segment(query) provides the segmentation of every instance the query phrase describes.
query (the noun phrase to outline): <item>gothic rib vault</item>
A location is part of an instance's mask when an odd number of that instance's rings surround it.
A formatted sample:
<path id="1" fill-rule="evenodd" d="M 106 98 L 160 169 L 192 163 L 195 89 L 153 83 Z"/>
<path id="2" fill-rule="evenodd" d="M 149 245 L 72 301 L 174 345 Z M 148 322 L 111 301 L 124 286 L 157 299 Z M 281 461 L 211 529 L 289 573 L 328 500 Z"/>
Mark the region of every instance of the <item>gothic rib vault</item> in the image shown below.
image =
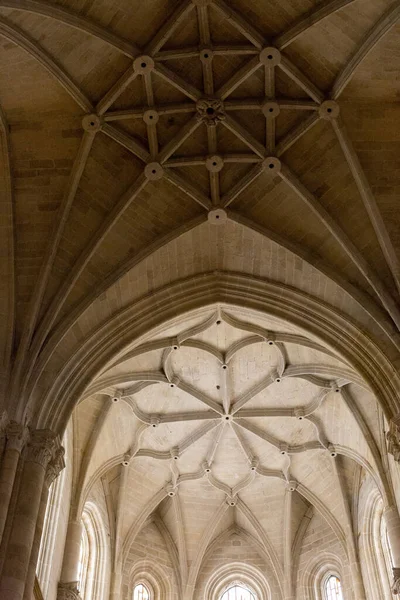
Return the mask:
<path id="1" fill-rule="evenodd" d="M 6 271 L 9 284 L 3 298 L 5 310 L 16 314 L 5 324 L 5 363 L 15 353 L 11 389 L 13 400 L 30 393 L 38 357 L 48 349 L 49 354 L 91 305 L 137 264 L 186 231 L 203 228 L 206 220 L 229 227 L 236 222 L 278 244 L 290 259 L 308 263 L 356 300 L 393 340 L 399 323 L 397 232 L 395 200 L 397 178 L 392 160 L 396 134 L 396 88 L 390 74 L 398 68 L 393 43 L 397 33 L 398 2 L 329 2 L 292 11 L 291 18 L 274 2 L 265 12 L 255 2 L 247 16 L 243 7 L 222 2 L 180 2 L 166 14 L 164 3 L 154 2 L 133 12 L 120 8 L 110 26 L 100 4 L 85 15 L 83 8 L 26 1 L 2 1 L 0 7 L 6 82 L 2 80 L 4 189 L 9 220 L 5 223 L 4 250 L 11 249 Z M 390 51 L 390 69 L 383 59 Z M 15 208 L 12 225 L 12 188 Z M 7 143 L 13 154 L 9 161 Z"/>
<path id="2" fill-rule="evenodd" d="M 394 502 L 379 451 L 382 421 L 378 418 L 377 403 L 367 385 L 340 356 L 297 328 L 276 318 L 263 316 L 253 311 L 221 305 L 199 310 L 166 324 L 141 344 L 128 349 L 100 373 L 73 414 L 75 454 L 81 458 L 73 486 L 73 518 L 78 518 L 87 502 L 98 502 L 103 493 L 107 500 L 108 521 L 112 524 L 112 564 L 128 581 L 137 548 L 148 535 L 168 547 L 171 560 L 177 555 L 172 570 L 184 598 L 202 593 L 206 582 L 204 568 L 217 545 L 234 535 L 249 540 L 266 558 L 266 576 L 275 597 L 292 597 L 298 575 L 298 561 L 305 525 L 314 514 L 324 521 L 339 548 L 340 561 L 359 598 L 364 596 L 357 563 L 357 536 L 347 507 L 358 478 L 371 476 L 389 507 Z"/>
<path id="3" fill-rule="evenodd" d="M 139 534 L 154 524 L 169 550 L 181 593 L 190 599 L 195 586 L 206 586 L 199 573 L 209 550 L 228 532 L 244 535 L 268 558 L 270 585 L 278 597 L 292 598 L 303 523 L 317 513 L 340 543 L 343 563 L 352 565 L 346 576 L 363 599 L 356 532 L 347 506 L 361 475 L 373 477 L 387 507 L 395 502 L 382 455 L 388 421 L 399 412 L 400 282 L 398 196 L 400 187 L 398 157 L 400 3 L 396 0 L 267 1 L 217 0 L 122 2 L 71 0 L 50 3 L 39 0 L 0 0 L 0 121 L 3 215 L 0 243 L 5 286 L 1 287 L 2 343 L 1 401 L 11 417 L 62 433 L 73 410 L 74 446 L 73 514 L 79 519 L 85 503 L 104 491 L 110 523 L 113 569 L 129 563 L 130 547 Z M 286 298 L 297 290 L 304 302 L 303 325 L 273 314 L 266 300 L 263 312 L 250 309 L 253 290 L 245 277 L 282 286 L 282 310 L 295 310 Z M 216 294 L 180 311 L 173 301 L 188 288 L 192 297 L 214 277 Z M 124 337 L 125 314 L 137 307 L 137 335 Z M 165 326 L 141 313 L 143 300 L 150 313 L 153 296 L 155 316 L 170 304 Z M 229 302 L 228 278 L 238 273 L 236 300 Z M 305 327 L 309 302 L 310 331 Z M 343 315 L 343 336 L 337 315 Z"/>

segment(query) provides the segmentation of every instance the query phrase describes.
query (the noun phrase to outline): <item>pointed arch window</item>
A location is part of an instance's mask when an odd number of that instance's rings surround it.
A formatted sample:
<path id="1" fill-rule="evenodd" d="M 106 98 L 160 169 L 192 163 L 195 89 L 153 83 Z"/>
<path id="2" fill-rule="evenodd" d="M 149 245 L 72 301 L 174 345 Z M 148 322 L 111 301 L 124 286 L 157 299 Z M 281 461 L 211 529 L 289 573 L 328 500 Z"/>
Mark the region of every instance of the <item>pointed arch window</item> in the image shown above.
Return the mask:
<path id="1" fill-rule="evenodd" d="M 80 595 L 83 599 L 85 596 L 85 590 L 88 572 L 90 555 L 89 542 L 87 531 L 85 526 L 83 526 L 82 532 L 80 552 L 79 562 L 78 569 L 78 586 L 80 593 Z"/>
<path id="2" fill-rule="evenodd" d="M 220 598 L 220 600 L 256 600 L 256 597 L 252 591 L 247 587 L 243 585 L 239 584 L 234 584 L 224 591 L 224 592 Z"/>
<path id="3" fill-rule="evenodd" d="M 108 591 L 106 585 L 106 575 L 107 565 L 109 558 L 109 551 L 106 533 L 100 512 L 97 507 L 93 502 L 87 502 L 82 513 L 82 531 L 78 578 L 78 587 L 82 600 L 104 600 L 108 595 Z"/>
<path id="4" fill-rule="evenodd" d="M 133 592 L 133 600 L 150 600 L 150 595 L 149 591 L 145 585 L 141 583 L 140 583 L 136 585 L 135 586 Z"/>
<path id="5" fill-rule="evenodd" d="M 325 600 L 344 600 L 343 597 L 342 588 L 340 580 L 336 575 L 330 575 L 326 580 L 324 586 L 325 590 L 325 597 L 324 595 Z"/>

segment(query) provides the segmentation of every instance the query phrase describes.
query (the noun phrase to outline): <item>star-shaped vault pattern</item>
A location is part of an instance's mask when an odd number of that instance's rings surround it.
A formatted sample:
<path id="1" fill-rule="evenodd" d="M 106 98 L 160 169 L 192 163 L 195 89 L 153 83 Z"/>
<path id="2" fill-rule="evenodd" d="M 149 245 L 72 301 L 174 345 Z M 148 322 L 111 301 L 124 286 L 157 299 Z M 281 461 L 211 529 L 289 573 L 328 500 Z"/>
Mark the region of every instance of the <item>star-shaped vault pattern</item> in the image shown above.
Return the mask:
<path id="1" fill-rule="evenodd" d="M 213 224 L 236 223 L 268 238 L 317 269 L 359 302 L 390 337 L 400 325 L 398 295 L 400 288 L 400 265 L 396 249 L 342 117 L 341 95 L 363 61 L 398 20 L 398 8 L 393 4 L 365 35 L 336 74 L 330 89 L 322 89 L 314 77 L 298 66 L 302 57 L 291 51 L 291 44 L 351 4 L 351 0 L 332 0 L 299 16 L 280 33 L 267 38 L 249 18 L 223 0 L 189 0 L 180 2 L 142 46 L 62 6 L 50 7 L 46 3 L 6 1 L 0 7 L 45 16 L 106 44 L 131 64 L 98 100 L 92 100 L 56 58 L 11 20 L 0 18 L 0 34 L 23 49 L 56 79 L 85 114 L 81 121 L 83 134 L 38 273 L 21 307 L 18 322 L 18 344 L 10 394 L 15 400 L 34 385 L 35 363 L 45 347 L 47 357 L 95 299 L 112 287 L 129 269 L 157 249 L 207 221 Z M 63 246 L 67 228 L 75 229 L 77 216 L 72 217 L 99 139 L 113 141 L 110 145 L 131 153 L 133 179 L 119 196 L 103 200 L 107 207 L 96 227 L 89 224 L 84 244 L 70 249 Z M 348 206 L 365 216 L 365 240 L 351 233 L 348 219 L 343 220 L 331 200 L 322 200 L 320 192 L 331 188 L 336 165 L 319 175 L 319 187 L 308 185 L 306 177 L 293 166 L 292 152 L 315 132 L 324 137 L 323 149 L 335 145 L 335 161 L 340 160 L 341 177 L 346 171 L 346 193 L 350 193 Z M 7 117 L 1 113 L 2 130 L 9 148 Z M 107 249 L 120 243 L 122 248 L 103 260 Z M 11 163 L 6 154 L 9 184 L 11 190 Z M 312 142 L 318 149 L 318 139 Z"/>
<path id="2" fill-rule="evenodd" d="M 337 395 L 337 401 L 342 402 L 342 393 L 349 394 L 345 389 L 351 382 L 366 387 L 362 380 L 344 364 L 337 366 L 326 364 L 288 364 L 286 344 L 294 344 L 321 352 L 327 357 L 337 358 L 317 343 L 300 335 L 268 330 L 240 319 L 220 308 L 195 326 L 185 330 L 172 338 L 164 338 L 139 346 L 124 357 L 124 362 L 156 352 L 161 352 L 162 370 L 131 371 L 119 376 L 106 373 L 87 391 L 87 395 L 100 392 L 108 394 L 114 403 L 123 400 L 128 403 L 140 424 L 131 449 L 119 459 L 126 468 L 132 461 L 144 457 L 169 463 L 172 478 L 162 492 L 173 498 L 182 483 L 204 478 L 215 488 L 223 492 L 229 505 L 236 506 L 240 492 L 252 484 L 256 476 L 281 479 L 290 491 L 296 491 L 298 484 L 290 469 L 293 457 L 306 452 L 321 451 L 335 459 L 339 451 L 328 438 L 318 411 L 329 393 Z M 302 403 L 300 398 L 289 398 L 278 403 L 264 394 L 272 386 L 280 386 L 296 379 L 306 381 L 313 389 L 310 399 Z M 268 349 L 263 361 L 264 372 L 257 372 L 250 386 L 240 385 L 240 368 L 255 360 L 244 353 L 255 345 L 261 354 L 260 344 Z M 189 350 L 196 350 L 207 358 L 207 367 L 198 380 L 208 382 L 215 378 L 218 383 L 207 393 L 201 385 L 195 385 L 184 375 L 199 368 L 199 357 L 192 365 Z M 232 481 L 231 465 L 232 456 L 224 451 L 218 462 L 218 470 L 228 475 L 223 482 L 214 472 L 216 455 L 227 443 L 232 453 L 232 439 L 234 440 L 236 456 L 241 455 L 243 465 L 237 467 L 241 473 L 239 482 Z M 223 351 L 217 349 L 217 344 L 209 341 L 220 327 L 227 327 L 240 336 Z M 152 432 L 161 426 L 170 426 L 174 444 L 159 450 Z M 194 448 L 198 468 L 191 473 L 180 467 L 181 459 Z M 173 394 L 176 389 L 188 399 L 187 410 L 177 411 L 174 407 L 177 401 Z M 190 433 L 177 443 L 174 424 L 190 426 Z M 264 464 L 251 443 L 255 440 L 262 455 L 266 454 L 268 463 Z M 159 411 L 149 412 L 143 407 L 154 404 L 163 408 Z M 282 438 L 276 435 L 275 420 L 281 421 Z M 295 444 L 289 441 L 293 427 L 297 428 Z M 203 438 L 207 438 L 207 446 L 195 446 Z M 162 400 L 156 392 L 163 387 Z M 155 389 L 154 395 L 146 396 L 150 389 Z M 347 456 L 346 450 L 340 447 L 340 452 Z M 106 370 L 112 374 L 113 364 Z M 201 339 L 205 334 L 207 342 Z"/>

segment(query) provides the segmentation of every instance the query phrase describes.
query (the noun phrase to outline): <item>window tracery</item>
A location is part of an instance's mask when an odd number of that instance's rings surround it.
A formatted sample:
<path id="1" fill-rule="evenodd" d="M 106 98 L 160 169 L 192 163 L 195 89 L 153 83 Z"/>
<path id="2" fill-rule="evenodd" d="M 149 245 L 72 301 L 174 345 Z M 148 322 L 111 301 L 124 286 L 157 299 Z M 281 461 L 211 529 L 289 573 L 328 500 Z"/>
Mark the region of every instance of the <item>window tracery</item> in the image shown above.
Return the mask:
<path id="1" fill-rule="evenodd" d="M 88 502 L 85 506 L 82 516 L 82 530 L 81 545 L 78 576 L 78 589 L 82 600 L 101 600 L 106 597 L 107 592 L 106 587 L 106 575 L 108 551 L 106 536 L 102 519 L 99 511 L 94 503 Z"/>
<path id="2" fill-rule="evenodd" d="M 250 591 L 250 589 L 242 584 L 236 583 L 237 584 L 230 585 L 230 587 L 224 591 L 219 600 L 256 600 L 256 597 L 254 593 Z"/>
<path id="3" fill-rule="evenodd" d="M 133 600 L 150 600 L 150 594 L 148 589 L 143 583 L 139 583 L 134 587 L 133 594 Z"/>
<path id="4" fill-rule="evenodd" d="M 342 588 L 340 579 L 335 575 L 332 574 L 326 579 L 324 587 L 325 589 L 325 600 L 343 600 Z"/>

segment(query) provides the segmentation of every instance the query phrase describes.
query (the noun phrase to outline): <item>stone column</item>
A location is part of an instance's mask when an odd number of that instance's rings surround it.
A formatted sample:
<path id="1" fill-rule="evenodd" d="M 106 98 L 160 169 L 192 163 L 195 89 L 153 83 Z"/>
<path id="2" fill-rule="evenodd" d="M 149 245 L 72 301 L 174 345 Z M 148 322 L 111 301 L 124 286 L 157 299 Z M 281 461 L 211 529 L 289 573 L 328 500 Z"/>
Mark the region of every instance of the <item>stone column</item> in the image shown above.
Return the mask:
<path id="1" fill-rule="evenodd" d="M 27 437 L 27 429 L 23 426 L 12 420 L 6 427 L 5 432 L 5 449 L 3 458 L 0 469 L 0 541 L 2 537 L 6 521 L 19 460 L 22 449 Z"/>
<path id="2" fill-rule="evenodd" d="M 121 596 L 122 576 L 122 574 L 120 570 L 116 570 L 112 572 L 111 583 L 111 589 L 110 600 L 120 600 Z"/>
<path id="3" fill-rule="evenodd" d="M 64 552 L 63 563 L 61 575 L 61 580 L 58 587 L 58 593 L 57 600 L 80 600 L 78 588 L 78 582 L 79 563 L 82 535 L 82 524 L 81 520 L 77 521 L 69 521 Z"/>
<path id="4" fill-rule="evenodd" d="M 51 485 L 65 466 L 64 457 L 65 452 L 63 447 L 60 446 L 55 453 L 54 457 L 49 463 L 46 472 L 44 484 L 40 501 L 39 511 L 36 526 L 35 534 L 29 563 L 29 567 L 25 587 L 24 600 L 31 600 L 33 587 L 34 588 L 38 556 L 42 537 L 44 521 L 47 507 L 49 493 L 49 489 Z"/>
<path id="5" fill-rule="evenodd" d="M 0 583 L 0 597 L 9 600 L 23 600 L 31 553 L 33 544 L 47 466 L 52 457 L 54 446 L 55 435 L 49 430 L 36 430 L 31 435 L 26 451 L 25 460 L 22 472 L 20 487 L 15 509 L 14 519 L 12 525 Z"/>
<path id="6" fill-rule="evenodd" d="M 384 511 L 384 516 L 387 530 L 388 538 L 393 564 L 393 574 L 394 580 L 392 590 L 394 594 L 400 595 L 400 519 L 397 507 L 391 506 Z"/>

